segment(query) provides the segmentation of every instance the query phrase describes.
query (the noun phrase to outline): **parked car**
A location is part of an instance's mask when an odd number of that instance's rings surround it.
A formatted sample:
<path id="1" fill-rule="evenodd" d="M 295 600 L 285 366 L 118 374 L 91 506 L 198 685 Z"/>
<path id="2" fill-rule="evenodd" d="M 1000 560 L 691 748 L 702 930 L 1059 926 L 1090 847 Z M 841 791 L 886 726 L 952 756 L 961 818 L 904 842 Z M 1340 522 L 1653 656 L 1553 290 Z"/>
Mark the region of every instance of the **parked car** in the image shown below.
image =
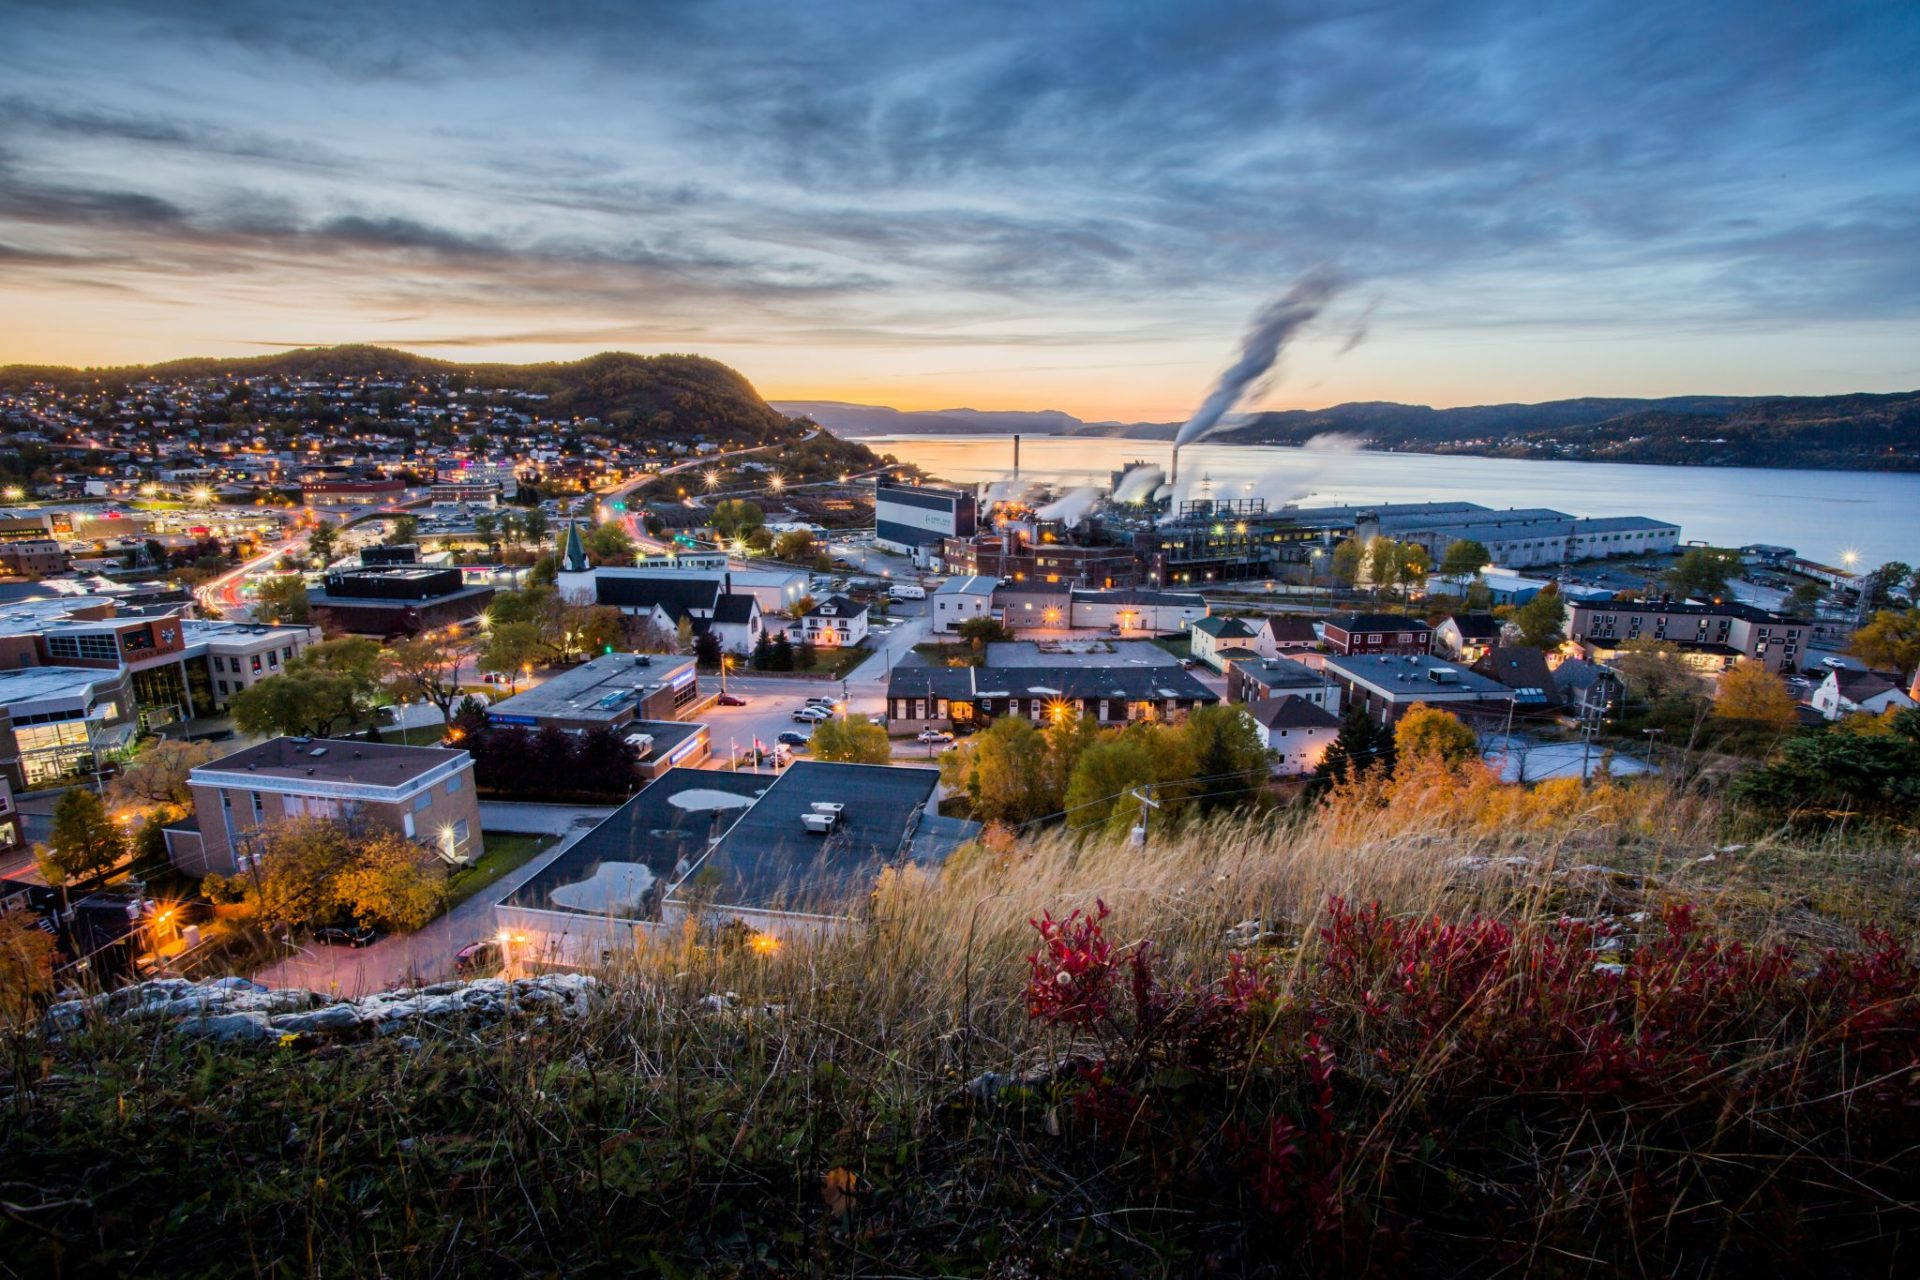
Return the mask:
<path id="1" fill-rule="evenodd" d="M 795 731 L 783 731 L 777 737 L 777 743 L 783 745 L 797 748 L 806 746 L 809 741 L 808 735 Z"/>
<path id="2" fill-rule="evenodd" d="M 810 705 L 801 707 L 793 712 L 791 719 L 796 723 L 815 724 L 832 718 L 832 713 L 824 708 Z"/>
<path id="3" fill-rule="evenodd" d="M 502 949 L 496 940 L 482 940 L 461 948 L 455 955 L 455 969 L 457 975 L 494 972 L 501 968 L 503 961 Z"/>
<path id="4" fill-rule="evenodd" d="M 837 705 L 836 700 L 828 697 L 815 696 L 806 699 L 805 706 L 815 706 L 831 710 Z"/>
<path id="5" fill-rule="evenodd" d="M 379 939 L 380 933 L 369 926 L 339 925 L 322 927 L 315 930 L 313 936 L 316 942 L 323 945 L 359 948 L 369 946 Z"/>
<path id="6" fill-rule="evenodd" d="M 954 742 L 954 733 L 939 729 L 929 728 L 921 731 L 916 737 L 919 742 L 932 744 L 937 743 L 942 744 Z"/>
<path id="7" fill-rule="evenodd" d="M 721 694 L 717 700 L 718 705 L 729 707 L 743 707 L 749 704 L 747 699 L 731 694 Z"/>

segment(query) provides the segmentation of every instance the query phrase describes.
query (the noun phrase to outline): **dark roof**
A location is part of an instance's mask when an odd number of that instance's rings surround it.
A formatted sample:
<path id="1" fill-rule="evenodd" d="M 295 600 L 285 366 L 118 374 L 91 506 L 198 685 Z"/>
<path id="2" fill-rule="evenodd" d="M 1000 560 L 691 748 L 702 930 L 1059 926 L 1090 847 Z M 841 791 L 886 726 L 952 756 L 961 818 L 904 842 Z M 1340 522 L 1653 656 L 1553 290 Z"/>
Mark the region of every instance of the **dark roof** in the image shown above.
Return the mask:
<path id="1" fill-rule="evenodd" d="M 804 616 L 852 618 L 861 616 L 867 612 L 867 606 L 841 594 L 834 594 L 817 602 Z"/>
<path id="2" fill-rule="evenodd" d="M 648 609 L 659 607 L 677 623 L 683 617 L 691 617 L 693 610 L 712 611 L 721 595 L 721 581 L 716 578 L 679 577 L 635 577 L 598 574 L 595 578 L 596 603 L 628 609 Z"/>
<path id="3" fill-rule="evenodd" d="M 757 608 L 757 599 L 749 593 L 721 594 L 715 603 L 712 618 L 716 624 L 747 624 L 752 620 Z"/>
<path id="4" fill-rule="evenodd" d="M 1428 632 L 1432 629 L 1422 620 L 1400 615 L 1377 613 L 1353 613 L 1327 618 L 1325 626 L 1337 628 L 1349 634 L 1360 632 Z"/>
<path id="5" fill-rule="evenodd" d="M 1112 666 L 1053 666 L 1040 664 L 1011 667 L 950 668 L 946 667 L 896 667 L 889 676 L 888 697 L 937 697 L 966 700 L 979 697 L 1054 697 L 1084 699 L 1120 697 L 1132 702 L 1172 698 L 1204 703 L 1219 702 L 1219 696 L 1189 672 L 1177 666 L 1116 665 Z"/>
<path id="6" fill-rule="evenodd" d="M 1295 695 L 1286 695 L 1281 697 L 1262 699 L 1246 704 L 1247 712 L 1268 729 L 1283 729 L 1338 728 L 1340 719 L 1317 704 Z"/>
<path id="7" fill-rule="evenodd" d="M 1237 663 L 1236 669 L 1244 679 L 1253 681 L 1267 688 L 1290 688 L 1319 687 L 1329 683 L 1325 676 L 1300 662 L 1285 658 L 1274 658 Z"/>
<path id="8" fill-rule="evenodd" d="M 1849 700 L 1857 703 L 1880 695 L 1890 690 L 1904 692 L 1904 683 L 1897 674 L 1849 669 L 1831 671 L 1839 693 Z"/>
<path id="9" fill-rule="evenodd" d="M 1454 614 L 1448 619 L 1464 639 L 1497 641 L 1501 635 L 1502 623 L 1491 614 Z"/>
<path id="10" fill-rule="evenodd" d="M 1203 607 L 1206 599 L 1200 593 L 1167 591 L 1136 588 L 1090 589 L 1075 586 L 1070 588 L 1072 598 L 1079 601 L 1120 605 L 1189 607 Z"/>
<path id="11" fill-rule="evenodd" d="M 1311 619 L 1296 615 L 1271 615 L 1264 619 L 1264 625 L 1278 643 L 1317 643 L 1319 637 Z"/>
<path id="12" fill-rule="evenodd" d="M 1807 626 L 1807 620 L 1737 602 L 1725 602 L 1702 604 L 1680 601 L 1648 600 L 1624 602 L 1615 600 L 1583 601 L 1571 601 L 1574 608 L 1592 612 L 1605 612 L 1621 614 L 1666 614 L 1680 616 L 1722 616 L 1757 623 Z"/>
<path id="13" fill-rule="evenodd" d="M 1246 621 L 1237 617 L 1211 616 L 1195 621 L 1189 625 L 1195 630 L 1202 631 L 1217 638 L 1251 638 L 1255 633 L 1254 628 Z"/>
<path id="14" fill-rule="evenodd" d="M 1542 650 L 1527 646 L 1496 646 L 1488 651 L 1472 668 L 1477 672 L 1490 677 L 1526 697 L 1536 692 L 1540 698 L 1552 699 L 1558 696 L 1553 673 Z"/>
<path id="15" fill-rule="evenodd" d="M 700 858 L 711 839 L 728 829 L 775 779 L 759 774 L 674 768 L 667 770 L 506 899 L 509 906 L 636 918 L 654 918 L 664 889 Z"/>
<path id="16" fill-rule="evenodd" d="M 939 777 L 938 770 L 801 761 L 788 768 L 689 874 L 716 905 L 839 913 L 857 894 L 863 894 L 883 867 L 902 858 Z M 806 830 L 800 818 L 816 802 L 845 804 L 834 831 L 822 836 Z"/>
<path id="17" fill-rule="evenodd" d="M 311 779 L 383 787 L 397 787 L 450 761 L 467 759 L 465 750 L 412 746 L 348 739 L 315 739 L 279 737 L 208 763 L 192 772 L 250 773 L 260 777 L 299 780 Z"/>

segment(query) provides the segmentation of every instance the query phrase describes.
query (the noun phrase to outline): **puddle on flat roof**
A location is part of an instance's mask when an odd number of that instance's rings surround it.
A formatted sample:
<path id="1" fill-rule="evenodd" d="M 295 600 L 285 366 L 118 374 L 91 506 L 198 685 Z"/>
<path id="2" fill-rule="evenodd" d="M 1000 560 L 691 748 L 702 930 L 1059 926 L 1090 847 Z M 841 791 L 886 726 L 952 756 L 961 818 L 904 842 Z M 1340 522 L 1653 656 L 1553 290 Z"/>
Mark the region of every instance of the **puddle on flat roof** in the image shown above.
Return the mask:
<path id="1" fill-rule="evenodd" d="M 675 794 L 667 799 L 670 804 L 689 811 L 702 811 L 732 808 L 746 808 L 753 803 L 754 797 L 704 788 L 692 788 Z"/>

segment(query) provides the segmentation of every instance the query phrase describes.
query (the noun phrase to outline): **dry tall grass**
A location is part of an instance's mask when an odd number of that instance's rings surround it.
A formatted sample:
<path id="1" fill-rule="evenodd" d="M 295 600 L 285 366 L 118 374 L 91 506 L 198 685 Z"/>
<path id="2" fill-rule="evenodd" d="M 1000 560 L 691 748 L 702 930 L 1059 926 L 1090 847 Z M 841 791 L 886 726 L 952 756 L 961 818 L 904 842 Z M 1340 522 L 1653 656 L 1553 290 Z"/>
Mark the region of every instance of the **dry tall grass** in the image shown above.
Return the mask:
<path id="1" fill-rule="evenodd" d="M 1657 784 L 1504 788 L 1477 773 L 1416 764 L 1398 776 L 1348 786 L 1315 811 L 1225 816 L 1151 834 L 1148 845 L 991 834 L 939 873 L 890 873 L 870 900 L 870 927 L 772 953 L 684 941 L 621 960 L 607 972 L 609 1003 L 586 1025 L 518 1024 L 486 1032 L 421 1027 L 418 1047 L 389 1041 L 248 1063 L 241 1054 L 176 1046 L 154 1032 L 112 1027 L 49 1050 L 45 1080 L 12 1079 L 0 1178 L 71 1204 L 1 1225 L 0 1271 L 55 1254 L 125 1271 L 184 1265 L 196 1240 L 233 1240 L 234 1257 L 209 1269 L 274 1274 L 498 1274 L 499 1268 L 621 1275 L 637 1267 L 668 1275 L 921 1274 L 1263 1274 L 1296 1270 L 1492 1272 L 1497 1268 L 1583 1274 L 1713 1272 L 1752 1256 L 1751 1241 L 1702 1257 L 1669 1240 L 1579 1239 L 1615 1220 L 1616 1205 L 1554 1179 L 1578 1162 L 1622 1159 L 1623 1150 L 1541 1152 L 1537 1238 L 1515 1260 L 1508 1242 L 1447 1237 L 1444 1253 L 1274 1251 L 1229 1200 L 1210 1213 L 1180 1197 L 1183 1174 L 1146 1153 L 1076 1142 L 1073 1104 L 1047 1084 L 970 1097 L 962 1085 L 988 1071 L 1036 1082 L 1085 1043 L 1028 1017 L 1026 955 L 1036 948 L 1032 917 L 1108 903 L 1111 939 L 1152 942 L 1163 984 L 1213 978 L 1236 950 L 1268 957 L 1278 1009 L 1315 974 L 1330 899 L 1380 903 L 1388 913 L 1456 920 L 1495 914 L 1521 935 L 1542 935 L 1564 917 L 1628 919 L 1684 899 L 1750 945 L 1841 941 L 1868 919 L 1912 923 L 1920 909 L 1920 865 L 1903 846 L 1765 838 L 1728 849 L 1717 804 Z M 1912 1233 L 1914 1205 L 1885 1204 L 1860 1233 Z M 1380 1196 L 1352 1163 L 1330 1183 L 1357 1205 Z M 1224 1129 L 1195 1149 L 1227 1162 Z M 1413 1124 L 1399 1101 L 1376 1123 Z"/>

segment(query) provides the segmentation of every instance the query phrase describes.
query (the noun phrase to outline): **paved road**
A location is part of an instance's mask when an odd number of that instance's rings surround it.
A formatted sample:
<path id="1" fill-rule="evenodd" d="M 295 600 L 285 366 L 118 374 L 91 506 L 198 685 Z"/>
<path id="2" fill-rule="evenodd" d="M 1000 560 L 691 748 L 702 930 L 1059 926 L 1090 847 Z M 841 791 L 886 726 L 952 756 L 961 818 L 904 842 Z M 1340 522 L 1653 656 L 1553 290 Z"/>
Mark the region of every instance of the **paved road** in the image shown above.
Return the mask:
<path id="1" fill-rule="evenodd" d="M 254 975 L 255 979 L 271 987 L 300 987 L 348 998 L 453 976 L 454 953 L 464 946 L 493 936 L 497 930 L 493 907 L 584 836 L 591 826 L 571 826 L 561 841 L 413 935 L 387 937 L 364 949 L 312 946 Z M 543 809 L 559 809 L 564 806 L 538 806 Z"/>

